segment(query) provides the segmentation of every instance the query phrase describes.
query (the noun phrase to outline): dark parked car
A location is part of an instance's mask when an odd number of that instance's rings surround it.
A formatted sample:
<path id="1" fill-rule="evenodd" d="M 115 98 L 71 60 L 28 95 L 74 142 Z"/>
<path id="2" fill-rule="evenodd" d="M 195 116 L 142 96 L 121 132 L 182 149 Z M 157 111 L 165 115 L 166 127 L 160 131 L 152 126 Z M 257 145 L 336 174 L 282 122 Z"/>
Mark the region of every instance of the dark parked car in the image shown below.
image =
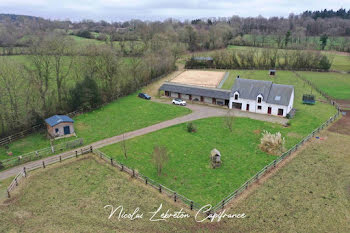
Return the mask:
<path id="1" fill-rule="evenodd" d="M 152 99 L 150 98 L 152 97 L 144 93 L 140 93 L 139 92 L 138 97 L 148 100 Z"/>

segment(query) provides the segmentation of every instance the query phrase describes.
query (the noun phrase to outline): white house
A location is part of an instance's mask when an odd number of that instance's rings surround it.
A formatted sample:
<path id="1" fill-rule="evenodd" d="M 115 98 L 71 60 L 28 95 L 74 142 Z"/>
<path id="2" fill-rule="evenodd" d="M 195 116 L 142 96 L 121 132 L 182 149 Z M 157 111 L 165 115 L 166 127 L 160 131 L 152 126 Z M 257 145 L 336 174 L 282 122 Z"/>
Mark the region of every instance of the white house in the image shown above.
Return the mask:
<path id="1" fill-rule="evenodd" d="M 202 102 L 208 104 L 227 105 L 230 109 L 235 108 L 245 111 L 248 111 L 258 113 L 285 116 L 293 109 L 294 93 L 294 87 L 290 85 L 275 84 L 270 81 L 250 80 L 251 79 L 236 78 L 235 82 L 231 90 L 228 90 L 181 84 L 169 82 L 165 82 L 159 89 L 159 91 L 164 91 L 164 95 L 173 98 L 181 98 L 186 100 Z"/>
<path id="2" fill-rule="evenodd" d="M 294 87 L 290 85 L 275 84 L 270 81 L 252 80 L 250 79 L 236 78 L 234 85 L 231 90 L 231 93 L 229 103 L 229 108 L 237 108 L 243 111 L 248 111 L 258 113 L 285 116 L 291 111 L 293 107 L 294 97 Z"/>

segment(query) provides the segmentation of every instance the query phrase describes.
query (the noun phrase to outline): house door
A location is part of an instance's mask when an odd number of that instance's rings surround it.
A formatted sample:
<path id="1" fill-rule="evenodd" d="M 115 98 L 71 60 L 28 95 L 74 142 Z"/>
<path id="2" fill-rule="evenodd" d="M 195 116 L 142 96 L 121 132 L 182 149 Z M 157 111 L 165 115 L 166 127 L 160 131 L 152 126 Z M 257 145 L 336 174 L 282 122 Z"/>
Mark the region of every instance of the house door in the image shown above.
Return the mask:
<path id="1" fill-rule="evenodd" d="M 192 95 L 189 95 L 189 100 L 192 100 Z"/>
<path id="2" fill-rule="evenodd" d="M 182 99 L 181 98 L 181 93 L 178 93 L 178 98 Z"/>
<path id="3" fill-rule="evenodd" d="M 271 114 L 272 110 L 272 108 L 270 107 L 268 107 L 268 114 Z"/>
<path id="4" fill-rule="evenodd" d="M 283 116 L 283 109 L 278 109 L 278 114 L 279 116 Z"/>
<path id="5" fill-rule="evenodd" d="M 64 135 L 70 134 L 70 127 L 68 126 L 64 126 Z"/>
<path id="6" fill-rule="evenodd" d="M 204 97 L 202 95 L 200 98 L 201 103 L 202 102 L 204 101 Z"/>
<path id="7" fill-rule="evenodd" d="M 246 106 L 246 111 L 250 111 L 249 110 L 250 105 L 248 103 Z"/>
<path id="8" fill-rule="evenodd" d="M 212 98 L 212 104 L 216 104 L 216 98 Z"/>

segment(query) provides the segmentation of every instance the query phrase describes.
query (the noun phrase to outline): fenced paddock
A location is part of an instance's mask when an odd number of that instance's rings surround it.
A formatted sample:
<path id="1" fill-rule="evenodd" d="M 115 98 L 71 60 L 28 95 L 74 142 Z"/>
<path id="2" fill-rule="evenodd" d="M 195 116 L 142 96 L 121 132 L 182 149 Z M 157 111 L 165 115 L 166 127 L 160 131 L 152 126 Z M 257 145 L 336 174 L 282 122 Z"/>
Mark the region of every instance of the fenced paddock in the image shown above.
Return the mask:
<path id="1" fill-rule="evenodd" d="M 176 191 L 172 190 L 165 186 L 147 177 L 131 168 L 128 167 L 121 163 L 120 163 L 99 150 L 94 148 L 93 153 L 96 155 L 112 166 L 118 168 L 120 171 L 125 172 L 131 176 L 132 177 L 151 187 L 164 194 L 170 198 L 175 202 L 180 202 L 186 206 L 191 210 L 198 210 L 202 207 L 200 205 L 178 193 Z"/>
<path id="2" fill-rule="evenodd" d="M 84 144 L 84 140 L 82 138 L 70 141 L 42 149 L 35 151 L 30 152 L 25 154 L 0 161 L 3 170 L 4 169 L 16 166 L 31 161 L 37 160 L 48 156 L 51 155 L 59 153 L 69 149 L 73 149 L 81 146 Z"/>
<path id="3" fill-rule="evenodd" d="M 21 180 L 26 177 L 28 172 L 31 171 L 41 168 L 45 169 L 47 167 L 46 166 L 59 162 L 61 162 L 67 159 L 74 158 L 78 158 L 79 155 L 83 155 L 92 152 L 92 147 L 90 146 L 91 147 L 82 148 L 82 149 L 71 152 L 64 155 L 56 156 L 48 158 L 44 160 L 40 163 L 36 163 L 30 164 L 22 168 L 24 169 L 18 173 L 7 188 L 7 197 L 9 198 L 11 197 L 11 193 L 19 184 L 20 180 Z"/>

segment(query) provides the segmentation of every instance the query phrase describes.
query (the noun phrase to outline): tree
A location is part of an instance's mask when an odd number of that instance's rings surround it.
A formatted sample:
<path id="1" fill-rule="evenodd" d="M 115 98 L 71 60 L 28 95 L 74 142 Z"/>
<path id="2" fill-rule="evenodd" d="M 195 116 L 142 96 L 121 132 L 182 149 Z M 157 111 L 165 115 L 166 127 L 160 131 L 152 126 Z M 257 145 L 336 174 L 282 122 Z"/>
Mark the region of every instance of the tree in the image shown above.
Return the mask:
<path id="1" fill-rule="evenodd" d="M 94 108 L 101 104 L 101 98 L 98 87 L 95 81 L 92 77 L 88 76 L 86 76 L 83 81 L 77 83 L 75 87 L 70 91 L 71 93 L 71 104 L 73 108 L 73 110 L 81 108 L 85 110 L 93 109 Z"/>
<path id="2" fill-rule="evenodd" d="M 31 66 L 26 68 L 31 74 L 31 80 L 33 84 L 35 90 L 37 90 L 41 101 L 41 113 L 43 117 L 47 116 L 49 112 L 49 105 L 47 100 L 52 95 L 48 95 L 49 87 L 52 80 L 52 74 L 51 76 L 52 66 L 52 61 L 51 57 L 48 53 L 47 43 L 42 40 L 39 44 L 33 45 L 30 49 L 33 54 L 34 55 L 30 56 Z"/>
<path id="3" fill-rule="evenodd" d="M 328 70 L 329 70 L 332 64 L 330 60 L 329 60 L 327 56 L 323 55 L 319 63 L 321 69 Z"/>
<path id="4" fill-rule="evenodd" d="M 291 32 L 292 31 L 288 30 L 285 36 L 285 46 L 286 48 L 289 42 L 290 42 Z"/>
<path id="5" fill-rule="evenodd" d="M 328 36 L 329 35 L 323 34 L 320 38 L 321 46 L 321 50 L 324 50 L 327 44 Z"/>
<path id="6" fill-rule="evenodd" d="M 52 61 L 54 71 L 57 90 L 58 100 L 58 109 L 61 110 L 63 109 L 63 99 L 62 95 L 64 91 L 64 83 L 70 72 L 74 61 L 73 44 L 72 40 L 71 40 L 66 37 L 58 35 L 53 35 L 49 38 L 48 45 L 48 54 L 52 56 L 53 62 Z"/>
<path id="7" fill-rule="evenodd" d="M 125 159 L 127 159 L 127 148 L 125 136 L 125 133 L 122 134 L 122 138 L 121 145 L 122 149 Z"/>
<path id="8" fill-rule="evenodd" d="M 168 160 L 168 152 L 166 147 L 164 146 L 158 146 L 158 145 L 154 147 L 154 150 L 152 156 L 153 162 L 157 169 L 157 173 L 159 177 L 160 176 L 162 172 L 163 168 L 165 164 Z"/>
<path id="9" fill-rule="evenodd" d="M 235 117 L 231 116 L 231 110 L 228 110 L 228 111 L 224 119 L 225 124 L 226 126 L 230 131 L 231 133 L 233 130 L 233 128 L 234 118 Z"/>

